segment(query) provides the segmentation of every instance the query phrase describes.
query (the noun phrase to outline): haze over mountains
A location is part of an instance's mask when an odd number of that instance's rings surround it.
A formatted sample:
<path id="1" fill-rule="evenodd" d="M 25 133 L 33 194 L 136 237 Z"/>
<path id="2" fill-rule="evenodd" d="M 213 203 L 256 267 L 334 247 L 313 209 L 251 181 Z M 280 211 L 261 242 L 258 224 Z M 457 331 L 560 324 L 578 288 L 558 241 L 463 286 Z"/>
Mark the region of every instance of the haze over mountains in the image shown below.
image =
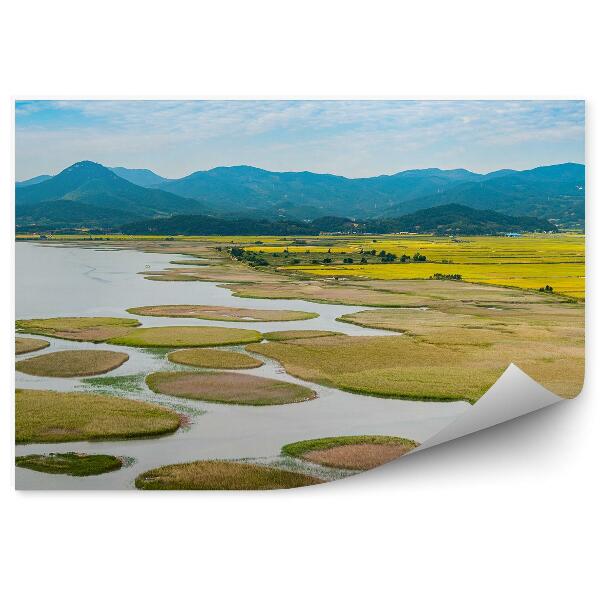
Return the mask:
<path id="1" fill-rule="evenodd" d="M 564 226 L 582 226 L 584 217 L 585 168 L 582 164 L 568 163 L 520 171 L 506 169 L 483 175 L 460 169 L 451 170 L 427 169 L 405 171 L 392 175 L 352 179 L 340 176 L 307 172 L 272 172 L 248 166 L 222 167 L 193 173 L 180 179 L 166 179 L 146 169 L 108 168 L 88 160 L 72 165 L 54 177 L 44 175 L 16 184 L 17 225 L 23 227 L 115 227 L 142 220 L 186 214 L 204 215 L 218 218 L 235 218 L 281 220 L 312 220 L 331 215 L 359 220 L 392 220 L 416 211 L 443 205 L 457 204 L 481 210 L 491 210 L 508 215 L 552 220 Z"/>

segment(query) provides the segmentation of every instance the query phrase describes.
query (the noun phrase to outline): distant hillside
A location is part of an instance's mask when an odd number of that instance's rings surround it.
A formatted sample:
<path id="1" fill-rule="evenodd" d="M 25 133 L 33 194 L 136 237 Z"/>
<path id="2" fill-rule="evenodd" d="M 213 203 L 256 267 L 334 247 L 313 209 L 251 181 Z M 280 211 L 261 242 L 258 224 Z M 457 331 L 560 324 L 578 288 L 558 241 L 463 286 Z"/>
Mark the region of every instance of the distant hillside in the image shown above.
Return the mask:
<path id="1" fill-rule="evenodd" d="M 519 172 L 511 171 L 500 174 L 493 173 L 471 182 L 464 182 L 447 190 L 421 197 L 410 202 L 402 202 L 387 210 L 385 216 L 399 215 L 412 212 L 417 208 L 426 208 L 451 203 L 458 203 L 480 209 L 493 209 L 500 212 L 516 215 L 527 215 L 547 219 L 552 218 L 566 225 L 582 224 L 584 214 L 585 192 L 585 166 L 568 162 L 567 164 L 544 167 Z"/>
<path id="2" fill-rule="evenodd" d="M 228 219 L 197 215 L 179 215 L 166 218 L 162 218 L 133 223 L 124 226 L 119 229 L 120 233 L 142 235 L 147 234 L 171 236 L 172 235 L 318 235 L 319 231 L 310 224 L 291 221 L 274 221 L 244 218 Z"/>
<path id="3" fill-rule="evenodd" d="M 118 176 L 110 170 L 99 164 L 87 161 L 83 161 L 70 166 L 57 175 L 34 185 L 16 188 L 16 207 L 52 202 L 57 200 L 75 202 L 106 209 L 108 217 L 113 210 L 128 212 L 134 217 L 140 218 L 158 216 L 166 216 L 179 213 L 200 213 L 201 206 L 197 201 L 179 197 L 165 191 L 138 186 Z M 62 208 L 68 210 L 69 204 L 53 205 L 53 213 L 61 222 L 68 219 L 68 213 L 57 215 L 56 211 Z"/>
<path id="4" fill-rule="evenodd" d="M 483 175 L 460 169 L 451 170 L 427 169 L 404 171 L 394 175 L 353 179 L 338 176 L 305 172 L 287 172 L 277 173 L 246 166 L 221 167 L 207 171 L 200 171 L 183 178 L 163 182 L 154 186 L 182 196 L 202 200 L 214 214 L 236 211 L 269 217 L 276 216 L 299 219 L 306 219 L 335 214 L 344 214 L 359 219 L 407 214 L 416 210 L 449 203 L 459 203 L 481 209 L 491 209 L 510 214 L 520 214 L 565 221 L 570 225 L 574 224 L 572 212 L 579 213 L 585 196 L 585 166 L 568 163 L 522 171 L 502 170 Z"/>
<path id="5" fill-rule="evenodd" d="M 75 201 L 62 200 L 21 205 L 16 206 L 17 231 L 32 231 L 50 229 L 54 230 L 80 228 L 107 229 L 114 227 L 115 223 L 122 223 L 131 222 L 137 215 L 119 209 L 94 206 Z"/>
<path id="6" fill-rule="evenodd" d="M 143 187 L 150 187 L 168 181 L 168 179 L 162 177 L 148 169 L 133 169 L 122 167 L 109 167 L 110 170 L 120 177 L 130 182 Z"/>
<path id="7" fill-rule="evenodd" d="M 402 232 L 429 233 L 441 235 L 483 235 L 510 232 L 545 231 L 553 231 L 557 228 L 547 221 L 529 217 L 514 217 L 488 210 L 484 211 L 454 204 L 419 211 L 393 219 L 382 219 L 359 221 L 338 217 L 328 217 L 320 218 L 308 223 L 293 221 L 278 221 L 231 218 L 227 219 L 195 215 L 182 215 L 133 223 L 124 226 L 118 231 L 128 234 L 184 235 L 316 235 L 320 233 L 394 233 Z"/>
<path id="8" fill-rule="evenodd" d="M 52 177 L 51 175 L 40 175 L 30 179 L 21 181 L 17 181 L 15 184 L 16 187 L 25 187 L 39 183 L 43 182 Z"/>
<path id="9" fill-rule="evenodd" d="M 446 189 L 463 181 L 470 181 L 480 176 L 465 170 L 444 171 L 439 169 L 429 169 L 404 172 L 391 176 L 351 179 L 335 175 L 306 172 L 273 172 L 248 166 L 220 167 L 207 171 L 198 171 L 186 177 L 161 183 L 154 187 L 183 196 L 202 200 L 213 212 L 230 213 L 234 211 L 270 217 L 276 216 L 305 219 L 343 212 L 357 218 L 365 218 L 379 215 L 399 201 L 410 201 L 423 195 Z"/>
<path id="10" fill-rule="evenodd" d="M 546 220 L 533 217 L 519 217 L 507 215 L 491 210 L 480 210 L 457 204 L 448 204 L 418 211 L 393 219 L 385 219 L 369 221 L 364 226 L 365 230 L 381 233 L 393 233 L 401 231 L 420 233 L 433 233 L 441 235 L 482 235 L 513 232 L 556 231 L 557 227 Z"/>

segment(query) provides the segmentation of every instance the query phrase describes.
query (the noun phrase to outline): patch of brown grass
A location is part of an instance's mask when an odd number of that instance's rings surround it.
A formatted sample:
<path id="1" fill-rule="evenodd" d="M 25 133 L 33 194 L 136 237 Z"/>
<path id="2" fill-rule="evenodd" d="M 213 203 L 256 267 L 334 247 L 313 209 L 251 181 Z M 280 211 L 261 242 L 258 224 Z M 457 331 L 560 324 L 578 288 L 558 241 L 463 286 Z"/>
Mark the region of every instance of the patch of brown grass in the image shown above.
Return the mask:
<path id="1" fill-rule="evenodd" d="M 237 373 L 203 372 L 179 372 L 155 372 L 147 376 L 146 381 L 149 388 L 155 392 L 178 397 L 222 403 L 251 405 L 256 406 L 285 404 L 306 401 L 316 397 L 315 392 L 306 387 L 278 380 Z"/>
<path id="2" fill-rule="evenodd" d="M 173 490 L 264 490 L 292 488 L 323 483 L 320 479 L 306 475 L 265 466 L 251 464 L 220 461 L 197 461 L 195 462 L 163 466 L 143 473 L 136 478 L 135 484 L 138 489 Z"/>
<path id="3" fill-rule="evenodd" d="M 128 360 L 129 356 L 125 353 L 100 350 L 76 350 L 72 351 L 63 351 L 47 353 L 16 362 L 16 370 L 30 375 L 56 377 L 73 377 L 95 375 L 109 372 L 115 369 Z"/>
<path id="4" fill-rule="evenodd" d="M 282 449 L 282 454 L 318 463 L 328 467 L 361 470 L 373 468 L 403 455 L 417 447 L 418 443 L 412 440 L 400 437 L 375 435 L 355 435 L 304 440 L 285 445 Z"/>
<path id="5" fill-rule="evenodd" d="M 186 326 L 178 327 L 165 326 L 167 327 L 143 327 L 129 331 L 125 336 L 112 338 L 108 341 L 112 344 L 139 347 L 203 347 L 245 344 L 262 340 L 261 334 L 255 330 L 220 327 Z"/>
<path id="6" fill-rule="evenodd" d="M 322 281 L 297 281 L 289 280 L 284 282 L 261 283 L 257 282 L 233 284 L 224 286 L 232 290 L 234 296 L 251 298 L 300 299 L 323 303 L 375 306 L 409 306 L 414 305 L 413 299 L 394 294 L 375 290 L 339 285 Z"/>
<path id="7" fill-rule="evenodd" d="M 124 335 L 132 329 L 141 325 L 137 319 L 104 317 L 59 317 L 52 318 L 17 320 L 16 325 L 18 332 L 28 333 L 77 341 L 102 342 L 114 337 Z"/>
<path id="8" fill-rule="evenodd" d="M 171 362 L 191 366 L 204 368 L 227 369 L 240 369 L 255 368 L 261 366 L 263 362 L 247 354 L 243 354 L 239 352 L 234 352 L 211 349 L 185 349 L 169 353 L 168 358 Z"/>
<path id="9" fill-rule="evenodd" d="M 162 305 L 158 306 L 146 306 L 131 308 L 126 311 L 138 315 L 183 318 L 192 318 L 222 321 L 254 321 L 259 322 L 305 320 L 317 317 L 319 313 L 290 310 L 277 310 L 255 309 L 220 306 L 200 305 Z"/>
<path id="10" fill-rule="evenodd" d="M 391 461 L 402 456 L 414 448 L 398 445 L 368 444 L 355 444 L 335 447 L 324 450 L 316 450 L 310 451 L 303 455 L 303 459 L 329 467 L 359 470 L 366 470 L 371 469 Z"/>
<path id="11" fill-rule="evenodd" d="M 283 331 L 268 332 L 263 334 L 264 338 L 270 341 L 283 341 L 293 339 L 306 339 L 320 337 L 324 337 L 340 335 L 346 335 L 342 333 L 322 330 L 287 330 Z"/>
<path id="12" fill-rule="evenodd" d="M 240 262 L 225 258 L 220 260 L 216 260 L 206 265 L 195 267 L 191 266 L 179 267 L 169 267 L 162 271 L 150 271 L 141 273 L 148 279 L 158 281 L 181 281 L 185 280 L 192 281 L 237 282 L 267 282 L 285 281 L 286 278 L 274 273 L 256 270 Z"/>
<path id="13" fill-rule="evenodd" d="M 49 342 L 45 340 L 37 339 L 33 338 L 17 337 L 15 339 L 15 354 L 19 355 L 36 351 L 45 348 L 49 346 Z"/>

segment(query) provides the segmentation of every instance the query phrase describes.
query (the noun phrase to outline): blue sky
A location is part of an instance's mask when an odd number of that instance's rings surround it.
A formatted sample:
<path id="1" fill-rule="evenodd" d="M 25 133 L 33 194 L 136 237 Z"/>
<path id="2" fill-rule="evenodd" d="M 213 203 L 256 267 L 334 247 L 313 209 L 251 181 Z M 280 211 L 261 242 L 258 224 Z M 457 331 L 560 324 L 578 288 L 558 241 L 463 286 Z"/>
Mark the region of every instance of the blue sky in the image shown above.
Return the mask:
<path id="1" fill-rule="evenodd" d="M 195 171 L 221 166 L 247 164 L 275 171 L 310 171 L 359 177 L 393 173 L 407 169 L 432 167 L 447 168 L 465 168 L 478 172 L 487 172 L 502 168 L 526 169 L 545 164 L 584 162 L 585 107 L 583 101 L 374 101 L 370 100 L 258 101 L 129 101 L 83 100 L 49 101 L 34 100 L 16 102 L 16 179 L 21 180 L 41 174 L 55 174 L 78 160 L 92 160 L 106 165 L 150 169 L 166 177 L 180 177 Z"/>

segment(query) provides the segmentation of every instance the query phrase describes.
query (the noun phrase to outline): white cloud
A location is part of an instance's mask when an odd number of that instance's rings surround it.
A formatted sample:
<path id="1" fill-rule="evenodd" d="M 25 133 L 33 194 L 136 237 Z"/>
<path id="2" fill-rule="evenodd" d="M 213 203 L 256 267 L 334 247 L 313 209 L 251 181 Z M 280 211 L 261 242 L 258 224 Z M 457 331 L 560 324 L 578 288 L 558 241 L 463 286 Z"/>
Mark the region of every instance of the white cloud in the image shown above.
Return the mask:
<path id="1" fill-rule="evenodd" d="M 517 157 L 528 144 L 548 143 L 557 147 L 579 145 L 583 148 L 584 124 L 584 106 L 582 102 L 546 101 L 222 101 L 72 101 L 68 100 L 20 104 L 17 110 L 17 172 L 37 174 L 44 160 L 56 171 L 74 160 L 89 158 L 110 164 L 126 161 L 131 166 L 147 166 L 171 176 L 180 176 L 189 171 L 224 164 L 264 162 L 263 166 L 280 165 L 290 170 L 312 169 L 322 171 L 332 170 L 349 175 L 376 174 L 390 169 L 394 171 L 411 164 L 411 156 L 430 155 L 432 167 L 437 156 L 448 156 L 453 146 L 468 164 L 460 165 L 474 169 L 485 155 L 490 161 L 495 153 L 506 162 L 494 166 L 511 166 L 511 150 Z M 381 159 L 387 155 L 403 162 L 396 167 Z M 314 168 L 317 155 L 322 168 Z M 38 118 L 44 112 L 47 118 Z"/>

